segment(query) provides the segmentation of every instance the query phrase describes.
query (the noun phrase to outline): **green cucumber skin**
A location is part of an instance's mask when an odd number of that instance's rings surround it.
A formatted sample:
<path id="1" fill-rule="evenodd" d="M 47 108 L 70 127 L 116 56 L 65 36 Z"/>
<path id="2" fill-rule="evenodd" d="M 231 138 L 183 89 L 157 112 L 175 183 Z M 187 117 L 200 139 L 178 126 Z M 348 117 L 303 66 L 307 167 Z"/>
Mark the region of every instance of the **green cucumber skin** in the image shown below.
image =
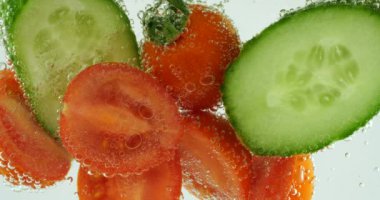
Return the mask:
<path id="1" fill-rule="evenodd" d="M 242 61 L 238 58 L 232 63 L 231 63 L 226 72 L 225 80 L 222 86 L 221 85 L 222 97 L 228 118 L 235 129 L 241 141 L 256 155 L 269 156 L 281 156 L 286 157 L 299 154 L 314 153 L 335 142 L 346 138 L 352 135 L 356 131 L 363 127 L 375 116 L 380 112 L 380 99 L 376 105 L 372 106 L 371 112 L 368 112 L 367 116 L 360 121 L 352 123 L 351 127 L 340 133 L 332 135 L 329 140 L 319 141 L 306 148 L 292 149 L 285 147 L 280 151 L 263 148 L 257 145 L 245 135 L 251 135 L 243 130 L 242 130 L 239 122 L 233 110 L 235 109 L 233 105 L 229 103 L 229 92 L 228 83 L 230 79 L 237 78 L 232 76 L 236 68 L 233 66 L 237 66 Z M 333 6 L 341 9 L 350 8 L 361 9 L 367 12 L 380 18 L 380 10 L 372 5 L 351 5 L 347 3 L 333 2 L 328 2 L 326 3 L 314 4 L 287 14 L 278 21 L 268 27 L 259 34 L 244 44 L 240 55 L 242 55 L 255 45 L 262 39 L 266 37 L 268 33 L 280 26 L 287 23 L 293 17 L 308 12 L 312 12 L 317 10 L 321 10 L 329 8 Z"/>
<path id="2" fill-rule="evenodd" d="M 43 102 L 39 102 L 36 99 L 36 94 L 32 87 L 32 84 L 30 84 L 30 79 L 25 67 L 16 54 L 14 50 L 15 43 L 13 35 L 15 27 L 18 17 L 28 3 L 37 0 L 4 0 L 0 5 L 1 15 L 0 15 L 4 22 L 4 33 L 7 38 L 4 42 L 6 48 L 7 54 L 9 58 L 12 62 L 13 69 L 14 69 L 18 78 L 21 82 L 22 87 L 25 93 L 31 107 L 35 115 L 37 120 L 43 128 L 49 132 L 52 137 L 59 139 L 58 132 L 58 127 L 50 125 L 46 122 L 46 117 L 44 117 L 36 107 Z M 122 7 L 114 0 L 96 0 L 99 1 L 110 2 L 109 4 L 116 8 L 120 14 L 126 26 L 129 27 L 128 37 L 135 42 L 131 44 L 131 48 L 135 49 L 137 53 L 133 60 L 130 64 L 136 67 L 140 68 L 140 54 L 138 44 L 129 19 Z M 58 110 L 57 112 L 57 116 L 52 117 L 58 117 Z"/>

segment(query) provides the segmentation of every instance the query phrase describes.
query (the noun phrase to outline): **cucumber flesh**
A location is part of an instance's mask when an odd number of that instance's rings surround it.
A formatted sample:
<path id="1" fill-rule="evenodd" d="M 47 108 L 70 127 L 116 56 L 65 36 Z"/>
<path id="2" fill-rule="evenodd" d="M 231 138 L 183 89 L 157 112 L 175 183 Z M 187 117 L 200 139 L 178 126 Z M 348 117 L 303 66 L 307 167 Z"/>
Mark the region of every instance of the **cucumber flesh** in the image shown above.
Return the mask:
<path id="1" fill-rule="evenodd" d="M 314 152 L 328 145 L 337 140 L 345 138 L 364 125 L 380 110 L 380 13 L 365 6 L 359 6 L 336 4 L 322 4 L 300 10 L 285 17 L 265 30 L 259 35 L 245 44 L 240 56 L 228 69 L 223 89 L 223 98 L 227 113 L 242 140 L 255 154 L 287 156 L 297 154 Z"/>
<path id="2" fill-rule="evenodd" d="M 112 0 L 61 0 L 57 1 L 47 0 L 8 0 L 5 4 L 14 9 L 10 11 L 9 18 L 5 20 L 7 38 L 6 45 L 17 74 L 23 85 L 32 107 L 38 119 L 45 128 L 55 135 L 58 127 L 58 118 L 61 105 L 60 98 L 64 93 L 70 80 L 85 67 L 102 62 L 125 62 L 135 66 L 139 65 L 137 42 L 128 18 L 118 4 Z"/>

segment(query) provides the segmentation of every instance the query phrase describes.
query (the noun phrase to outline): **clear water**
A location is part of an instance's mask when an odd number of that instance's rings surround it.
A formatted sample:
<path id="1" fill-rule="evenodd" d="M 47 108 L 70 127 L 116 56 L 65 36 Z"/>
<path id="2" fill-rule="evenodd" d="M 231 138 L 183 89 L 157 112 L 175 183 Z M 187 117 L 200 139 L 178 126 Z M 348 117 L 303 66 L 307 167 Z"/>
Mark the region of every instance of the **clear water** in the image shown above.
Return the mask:
<path id="1" fill-rule="evenodd" d="M 380 152 L 380 116 L 374 118 L 370 126 L 366 127 L 364 131 L 360 131 L 350 138 L 339 142 L 313 155 L 316 178 L 314 200 L 334 200 L 338 199 L 353 200 L 369 200 L 380 199 L 380 157 L 377 152 Z M 243 42 L 251 38 L 280 17 L 280 14 L 287 10 L 305 5 L 305 0 L 208 0 L 207 3 L 217 5 L 222 3 L 226 14 L 233 20 Z M 66 180 L 50 188 L 40 191 L 29 191 L 7 185 L 0 176 L 0 200 L 74 200 L 78 199 L 76 192 L 76 173 L 79 167 L 75 162 Z M 139 18 L 139 11 L 143 10 L 153 0 L 125 0 L 125 4 L 129 13 L 129 17 L 134 21 L 133 26 L 138 38 L 142 39 L 142 33 Z M 1 47 L 0 54 L 0 68 L 5 67 L 5 54 Z M 184 190 L 184 200 L 195 199 Z"/>

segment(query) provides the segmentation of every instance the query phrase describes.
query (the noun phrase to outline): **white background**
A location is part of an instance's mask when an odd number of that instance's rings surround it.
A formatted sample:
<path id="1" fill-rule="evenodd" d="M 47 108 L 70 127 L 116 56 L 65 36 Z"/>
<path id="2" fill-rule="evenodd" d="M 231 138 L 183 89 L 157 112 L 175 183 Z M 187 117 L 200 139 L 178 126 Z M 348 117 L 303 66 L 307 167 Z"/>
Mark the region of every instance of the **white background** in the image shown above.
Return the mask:
<path id="1" fill-rule="evenodd" d="M 319 200 L 373 200 L 380 199 L 380 157 L 378 153 L 380 152 L 380 117 L 376 117 L 373 121 L 372 126 L 368 128 L 365 132 L 359 131 L 354 136 L 343 141 L 338 142 L 313 156 L 315 165 L 316 175 L 315 190 L 314 199 Z M 278 19 L 280 10 L 294 8 L 298 6 L 302 6 L 306 3 L 301 0 L 232 0 L 228 1 L 216 0 L 211 0 L 206 3 L 210 4 L 223 2 L 225 12 L 234 22 L 240 34 L 242 41 L 246 41 L 258 33 L 264 28 Z M 0 185 L 0 200 L 73 200 L 78 199 L 76 192 L 76 177 L 77 165 L 74 164 L 67 181 L 62 182 L 51 188 L 37 192 L 32 192 L 23 190 L 20 192 L 14 192 L 14 187 L 7 186 L 5 183 Z M 139 11 L 143 10 L 146 4 L 152 2 L 152 0 L 124 0 L 129 13 L 130 18 L 133 19 L 133 26 L 139 40 L 142 40 L 141 26 L 137 16 Z M 0 52 L 0 61 L 6 60 L 2 49 Z M 186 192 L 184 195 L 185 199 L 193 199 Z"/>

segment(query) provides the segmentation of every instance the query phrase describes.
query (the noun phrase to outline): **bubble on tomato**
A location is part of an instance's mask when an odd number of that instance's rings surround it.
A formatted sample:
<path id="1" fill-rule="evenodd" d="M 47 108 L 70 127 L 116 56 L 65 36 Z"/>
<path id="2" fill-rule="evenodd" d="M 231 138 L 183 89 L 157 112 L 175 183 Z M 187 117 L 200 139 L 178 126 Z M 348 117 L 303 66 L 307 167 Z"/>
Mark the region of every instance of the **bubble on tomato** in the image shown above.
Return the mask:
<path id="1" fill-rule="evenodd" d="M 27 191 L 31 189 L 32 188 L 37 190 L 42 188 L 48 185 L 52 184 L 52 183 L 42 180 L 35 180 L 34 178 L 27 174 L 19 171 L 17 169 L 11 162 L 6 160 L 7 159 L 2 158 L 0 162 L 0 174 L 6 175 L 5 176 L 5 180 L 4 184 L 11 187 L 13 191 Z M 42 184 L 41 181 L 45 182 L 45 184 Z"/>
<path id="2" fill-rule="evenodd" d="M 138 110 L 140 115 L 143 119 L 148 119 L 148 120 L 153 118 L 154 114 L 152 110 L 148 107 L 144 105 L 140 105 Z"/>
<path id="3" fill-rule="evenodd" d="M 201 85 L 205 86 L 209 86 L 214 84 L 215 82 L 215 76 L 210 74 L 208 74 L 204 75 L 202 78 L 201 76 L 200 83 Z"/>

